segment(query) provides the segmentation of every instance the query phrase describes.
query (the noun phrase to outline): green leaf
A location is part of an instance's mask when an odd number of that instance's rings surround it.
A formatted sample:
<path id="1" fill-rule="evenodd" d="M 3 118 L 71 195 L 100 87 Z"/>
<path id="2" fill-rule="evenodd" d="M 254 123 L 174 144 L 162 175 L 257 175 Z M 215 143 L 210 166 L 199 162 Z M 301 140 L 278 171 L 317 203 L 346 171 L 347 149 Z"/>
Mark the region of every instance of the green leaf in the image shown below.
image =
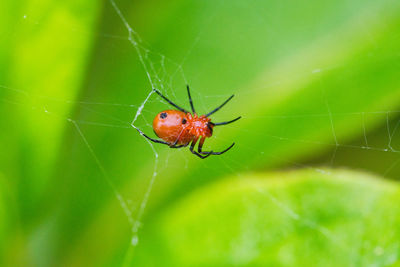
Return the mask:
<path id="1" fill-rule="evenodd" d="M 150 257 L 150 253 L 157 251 L 156 266 L 208 266 L 385 266 L 397 261 L 399 256 L 400 220 L 399 212 L 400 190 L 398 183 L 388 182 L 369 174 L 342 170 L 326 170 L 319 172 L 312 170 L 298 170 L 300 171 L 279 172 L 266 174 L 250 174 L 239 177 L 231 177 L 197 190 L 164 211 L 145 232 L 154 238 L 146 241 L 143 250 L 147 252 L 138 264 L 145 264 Z"/>
<path id="2" fill-rule="evenodd" d="M 5 197 L 5 191 L 7 191 L 3 189 L 8 189 L 1 173 L 0 174 L 0 240 L 4 240 L 6 237 L 7 227 L 11 216 L 7 216 L 7 214 L 10 215 L 7 211 Z M 4 242 L 0 242 L 0 259 L 2 255 L 3 256 L 1 252 L 3 251 L 6 245 Z M 1 264 L 1 259 L 0 262 Z"/>
<path id="3" fill-rule="evenodd" d="M 21 266 L 30 263 L 41 266 L 49 263 L 54 256 L 50 251 L 57 237 L 51 234 L 54 216 L 50 220 L 46 214 L 53 202 L 46 197 L 46 191 L 55 192 L 60 196 L 60 190 L 50 187 L 54 172 L 60 159 L 58 152 L 64 141 L 66 127 L 72 124 L 66 120 L 74 110 L 73 102 L 79 93 L 82 83 L 94 34 L 94 27 L 101 5 L 100 1 L 43 1 L 31 0 L 13 1 L 0 2 L 0 113 L 1 121 L 0 144 L 0 173 L 7 182 L 7 192 L 15 205 L 10 208 L 5 216 L 12 228 L 3 235 L 0 233 L 0 246 L 5 248 L 0 253 L 0 259 L 7 262 L 0 264 L 6 266 Z M 0 217 L 4 217 L 0 209 Z"/>

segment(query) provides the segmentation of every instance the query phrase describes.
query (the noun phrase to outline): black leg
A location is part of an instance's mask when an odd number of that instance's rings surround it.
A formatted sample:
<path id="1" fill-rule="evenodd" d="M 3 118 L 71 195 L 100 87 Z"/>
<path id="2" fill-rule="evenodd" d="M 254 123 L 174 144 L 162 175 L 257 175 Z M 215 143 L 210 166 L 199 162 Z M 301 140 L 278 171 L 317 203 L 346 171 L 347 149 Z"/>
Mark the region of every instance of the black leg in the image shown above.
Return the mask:
<path id="1" fill-rule="evenodd" d="M 180 135 L 179 135 L 177 139 L 176 139 L 174 143 L 169 145 L 171 149 L 172 148 L 178 148 L 185 147 L 189 144 L 181 145 L 177 145 L 178 141 L 179 141 Z"/>
<path id="2" fill-rule="evenodd" d="M 217 126 L 229 124 L 234 122 L 240 119 L 241 117 L 240 115 L 239 117 L 234 119 L 230 121 L 217 123 L 211 123 L 215 126 Z"/>
<path id="3" fill-rule="evenodd" d="M 148 136 L 139 129 L 135 127 L 136 130 L 143 136 L 149 140 L 153 142 L 167 145 L 171 145 L 169 143 L 162 140 L 160 140 L 154 139 Z"/>
<path id="4" fill-rule="evenodd" d="M 202 143 L 198 148 L 198 152 L 203 155 L 220 155 L 226 152 L 232 148 L 235 144 L 234 142 L 233 144 L 226 149 L 220 152 L 206 151 L 202 151 Z"/>
<path id="5" fill-rule="evenodd" d="M 135 127 L 136 130 L 143 136 L 149 140 L 155 143 L 158 143 L 167 145 L 172 148 L 180 148 L 186 146 L 188 145 L 180 145 L 176 146 L 176 143 L 171 145 L 171 144 L 162 140 L 154 139 L 148 136 L 139 129 Z"/>
<path id="6" fill-rule="evenodd" d="M 163 95 L 163 94 L 156 89 L 153 89 L 154 93 L 155 92 L 166 101 L 173 106 L 179 110 L 186 113 L 190 113 L 188 111 L 180 107 L 176 104 L 174 103 Z"/>
<path id="7" fill-rule="evenodd" d="M 184 145 L 180 145 L 176 146 L 177 145 L 171 146 L 168 147 L 172 148 L 180 148 L 188 146 L 186 145 L 188 144 Z"/>
<path id="8" fill-rule="evenodd" d="M 211 154 L 206 155 L 204 156 L 200 154 L 194 150 L 194 147 L 197 141 L 197 139 L 193 140 L 190 147 L 190 151 L 195 155 L 202 159 L 204 159 L 211 155 Z"/>
<path id="9" fill-rule="evenodd" d="M 220 109 L 231 100 L 234 96 L 233 94 L 232 96 L 231 96 L 223 103 L 215 109 L 207 114 L 205 116 L 207 117 L 218 111 Z"/>
<path id="10" fill-rule="evenodd" d="M 190 92 L 189 85 L 187 85 L 187 91 L 189 99 L 189 100 L 193 114 L 195 113 L 195 109 L 193 103 Z"/>
<path id="11" fill-rule="evenodd" d="M 174 142 L 175 143 L 170 144 L 169 146 L 172 148 L 178 148 L 185 147 L 189 144 L 182 145 L 178 145 L 177 147 L 178 140 L 179 141 L 181 136 L 183 132 L 183 130 L 182 130 Z"/>

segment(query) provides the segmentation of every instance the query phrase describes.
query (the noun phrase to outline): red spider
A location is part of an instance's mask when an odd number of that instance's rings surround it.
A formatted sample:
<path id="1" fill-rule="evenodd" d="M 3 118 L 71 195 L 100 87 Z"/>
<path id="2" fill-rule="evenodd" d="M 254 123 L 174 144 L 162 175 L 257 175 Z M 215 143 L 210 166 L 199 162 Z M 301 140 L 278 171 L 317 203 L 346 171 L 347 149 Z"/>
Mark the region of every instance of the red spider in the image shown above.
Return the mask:
<path id="1" fill-rule="evenodd" d="M 222 104 L 212 111 L 205 115 L 199 116 L 196 114 L 190 93 L 189 87 L 187 84 L 187 90 L 192 113 L 180 107 L 165 97 L 162 93 L 155 89 L 152 90 L 155 92 L 178 110 L 166 110 L 161 112 L 154 118 L 153 125 L 153 129 L 155 133 L 161 140 L 154 139 L 143 133 L 140 129 L 136 128 L 139 132 L 142 135 L 151 141 L 157 143 L 165 144 L 172 148 L 179 148 L 188 146 L 191 142 L 190 151 L 194 154 L 203 159 L 211 155 L 221 155 L 233 147 L 235 143 L 234 143 L 226 149 L 220 152 L 206 151 L 202 151 L 202 147 L 205 141 L 205 139 L 212 136 L 214 126 L 225 125 L 239 120 L 241 117 L 226 122 L 214 123 L 208 117 L 217 111 L 233 98 L 234 94 L 230 97 Z M 197 152 L 193 149 L 200 137 L 200 139 Z"/>

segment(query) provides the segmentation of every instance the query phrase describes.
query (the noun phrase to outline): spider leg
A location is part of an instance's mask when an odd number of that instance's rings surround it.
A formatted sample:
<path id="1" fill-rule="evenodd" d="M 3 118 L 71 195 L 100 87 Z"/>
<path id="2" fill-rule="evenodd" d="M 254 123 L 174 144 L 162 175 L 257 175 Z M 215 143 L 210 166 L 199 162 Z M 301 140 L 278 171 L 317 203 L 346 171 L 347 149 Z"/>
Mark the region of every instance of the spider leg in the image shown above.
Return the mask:
<path id="1" fill-rule="evenodd" d="M 211 123 L 215 126 L 217 126 L 229 124 L 234 122 L 240 119 L 242 117 L 240 116 L 230 121 L 223 122 L 217 123 Z"/>
<path id="2" fill-rule="evenodd" d="M 232 96 L 231 96 L 224 102 L 219 106 L 212 111 L 205 115 L 207 117 L 208 117 L 219 110 L 220 109 L 231 100 L 234 96 L 233 94 Z"/>
<path id="3" fill-rule="evenodd" d="M 204 143 L 205 139 L 204 137 L 200 140 L 198 148 L 198 153 L 199 153 L 203 155 L 220 155 L 226 152 L 232 148 L 235 144 L 236 143 L 234 143 L 224 150 L 220 152 L 206 151 L 202 151 L 202 147 Z"/>
<path id="4" fill-rule="evenodd" d="M 211 155 L 212 154 L 208 154 L 204 156 L 194 150 L 195 145 L 198 139 L 199 138 L 195 138 L 192 142 L 190 146 L 190 151 L 195 155 L 202 159 L 204 159 Z"/>
<path id="5" fill-rule="evenodd" d="M 184 144 L 186 145 L 169 145 L 170 148 L 180 148 L 185 147 L 189 144 Z"/>
<path id="6" fill-rule="evenodd" d="M 175 143 L 171 145 L 171 144 L 162 140 L 154 139 L 150 137 L 144 133 L 139 129 L 135 127 L 136 130 L 143 136 L 149 140 L 155 143 L 158 143 L 167 145 L 172 148 L 180 148 L 186 146 L 188 145 L 180 145 L 176 146 L 177 141 L 176 143 L 175 141 Z"/>
<path id="7" fill-rule="evenodd" d="M 183 132 L 183 128 L 182 130 L 174 142 L 175 143 L 173 143 L 169 145 L 171 149 L 172 148 L 178 148 L 185 147 L 189 144 L 179 145 L 177 146 L 178 141 L 179 141 L 181 136 Z"/>
<path id="8" fill-rule="evenodd" d="M 189 144 L 179 145 L 177 145 L 179 139 L 175 139 L 177 140 L 172 144 L 169 144 L 169 147 L 172 148 L 180 148 L 185 147 Z"/>
<path id="9" fill-rule="evenodd" d="M 188 111 L 180 107 L 176 104 L 174 103 L 166 97 L 159 91 L 157 89 L 153 89 L 154 93 L 155 92 L 166 101 L 171 105 L 178 109 L 179 110 L 185 113 L 189 113 Z"/>
<path id="10" fill-rule="evenodd" d="M 187 91 L 189 100 L 193 114 L 196 113 L 195 110 L 191 96 L 190 92 L 189 85 L 187 85 Z"/>

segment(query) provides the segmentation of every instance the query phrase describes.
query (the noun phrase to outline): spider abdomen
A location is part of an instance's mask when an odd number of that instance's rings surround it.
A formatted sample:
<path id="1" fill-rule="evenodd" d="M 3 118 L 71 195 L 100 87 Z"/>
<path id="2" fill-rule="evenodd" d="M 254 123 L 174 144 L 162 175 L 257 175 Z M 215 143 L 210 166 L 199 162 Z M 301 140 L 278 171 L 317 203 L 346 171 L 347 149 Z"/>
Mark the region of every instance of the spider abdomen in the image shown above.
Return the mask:
<path id="1" fill-rule="evenodd" d="M 190 132 L 190 124 L 185 113 L 181 111 L 175 110 L 167 110 L 161 112 L 154 118 L 153 123 L 153 129 L 156 135 L 163 140 L 171 144 L 184 145 L 188 144 L 194 138 Z"/>

